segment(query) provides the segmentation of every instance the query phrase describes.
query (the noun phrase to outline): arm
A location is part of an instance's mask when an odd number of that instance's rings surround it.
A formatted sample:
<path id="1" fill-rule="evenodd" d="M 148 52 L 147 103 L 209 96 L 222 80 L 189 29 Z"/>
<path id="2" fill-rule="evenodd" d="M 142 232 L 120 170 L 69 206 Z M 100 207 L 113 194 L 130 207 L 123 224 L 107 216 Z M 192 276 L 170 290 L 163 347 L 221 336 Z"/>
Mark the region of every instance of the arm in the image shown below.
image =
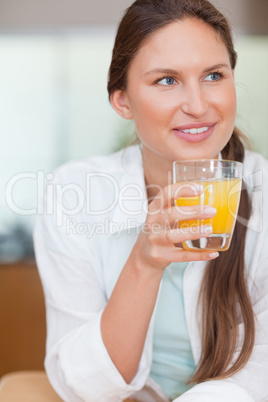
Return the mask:
<path id="1" fill-rule="evenodd" d="M 79 235 L 77 240 L 61 237 L 61 246 L 57 244 L 57 238 L 53 228 L 41 218 L 37 223 L 35 231 L 35 245 L 37 262 L 45 294 L 47 315 L 47 341 L 45 367 L 50 381 L 56 391 L 64 401 L 69 402 L 95 401 L 112 402 L 118 402 L 143 388 L 148 376 L 150 368 L 151 348 L 146 345 L 139 364 L 139 371 L 135 379 L 128 386 L 111 360 L 103 342 L 100 327 L 101 315 L 107 303 L 105 287 L 98 273 L 99 268 L 96 256 L 90 250 L 85 256 L 85 250 L 79 249 L 79 244 L 83 243 L 83 239 Z M 149 329 L 145 343 L 150 345 L 153 330 Z M 77 256 L 72 254 L 77 249 Z M 64 245 L 66 240 L 66 250 Z M 90 259 L 90 263 L 86 260 Z"/>
<path id="2" fill-rule="evenodd" d="M 60 226 L 55 223 L 55 215 L 40 217 L 35 230 L 35 246 L 38 265 L 45 293 L 47 310 L 47 327 L 48 331 L 47 342 L 46 369 L 51 382 L 55 389 L 64 400 L 74 402 L 99 400 L 113 402 L 123 399 L 143 388 L 149 374 L 151 357 L 151 343 L 152 333 L 151 318 L 163 270 L 172 261 L 184 258 L 193 259 L 193 253 L 184 253 L 173 246 L 183 239 L 178 230 L 171 231 L 161 230 L 162 235 L 142 232 L 133 248 L 118 280 L 107 305 L 105 287 L 103 283 L 101 262 L 96 250 L 97 246 L 93 239 L 88 240 L 78 235 L 66 234 L 66 216 Z M 194 259 L 208 259 L 208 253 L 194 254 Z M 175 210 L 169 220 L 178 219 Z M 191 236 L 201 237 L 205 234 L 195 233 Z M 161 213 L 161 219 L 166 216 Z M 154 255 L 160 251 L 159 255 Z"/>
<path id="3" fill-rule="evenodd" d="M 183 208 L 177 209 L 173 207 L 174 195 L 178 190 L 178 184 L 174 185 L 166 187 L 158 197 L 150 204 L 146 222 L 134 246 L 118 280 L 102 316 L 101 330 L 104 343 L 112 360 L 126 382 L 131 383 L 137 371 L 144 346 L 146 335 L 155 304 L 161 279 L 165 268 L 172 262 L 206 260 L 213 259 L 215 255 L 211 256 L 209 252 L 187 252 L 173 245 L 187 239 L 202 238 L 211 232 L 200 232 L 200 226 L 189 230 L 169 229 L 176 227 L 178 220 L 183 219 Z M 189 219 L 199 216 L 198 207 L 185 207 Z M 207 210 L 202 217 L 211 216 L 216 212 Z M 189 197 L 194 194 L 189 188 L 184 190 Z"/>

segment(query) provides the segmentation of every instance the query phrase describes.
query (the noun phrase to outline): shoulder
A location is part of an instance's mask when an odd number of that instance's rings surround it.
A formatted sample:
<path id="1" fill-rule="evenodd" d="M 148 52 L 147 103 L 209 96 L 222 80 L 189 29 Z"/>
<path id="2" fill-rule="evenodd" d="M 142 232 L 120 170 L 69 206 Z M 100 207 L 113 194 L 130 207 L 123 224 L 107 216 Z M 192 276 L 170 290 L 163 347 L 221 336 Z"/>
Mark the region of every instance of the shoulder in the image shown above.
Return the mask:
<path id="1" fill-rule="evenodd" d="M 246 150 L 245 154 L 244 165 L 244 176 L 247 177 L 247 176 L 261 171 L 263 175 L 267 176 L 268 174 L 268 160 L 264 158 L 265 157 L 260 154 L 252 151 Z"/>
<path id="2" fill-rule="evenodd" d="M 134 171 L 142 166 L 141 153 L 138 146 L 131 146 L 109 155 L 102 155 L 94 156 L 80 160 L 76 160 L 65 163 L 56 169 L 53 174 L 54 178 L 54 182 L 65 184 L 70 183 L 83 185 L 85 183 L 85 179 L 90 178 L 95 175 L 97 179 L 101 177 L 106 178 L 111 177 L 118 179 L 127 172 L 132 171 L 134 174 Z"/>
<path id="3" fill-rule="evenodd" d="M 119 201 L 129 195 L 133 195 L 137 197 L 137 186 L 141 191 L 143 196 L 145 194 L 143 169 L 141 152 L 139 146 L 132 146 L 124 149 L 116 153 L 106 156 L 95 156 L 78 161 L 72 161 L 65 164 L 56 169 L 54 173 L 53 178 L 47 185 L 47 190 L 45 196 L 45 202 L 59 214 L 63 211 L 73 215 L 78 219 L 85 221 L 90 218 L 91 220 L 109 217 L 111 220 L 119 206 L 118 205 Z"/>
<path id="4" fill-rule="evenodd" d="M 268 162 L 261 154 L 254 152 L 246 151 L 244 166 L 243 178 L 250 196 L 252 207 L 252 211 L 251 216 L 247 224 L 247 236 L 246 259 L 251 270 L 251 274 L 253 274 L 254 270 L 264 267 L 263 261 L 266 261 L 268 257 L 268 250 L 266 246 L 267 241 L 268 229 Z"/>
<path id="5" fill-rule="evenodd" d="M 262 191 L 263 201 L 264 203 L 268 203 L 268 162 L 261 154 L 247 150 L 245 156 L 243 168 L 243 178 L 250 193 L 258 192 Z"/>

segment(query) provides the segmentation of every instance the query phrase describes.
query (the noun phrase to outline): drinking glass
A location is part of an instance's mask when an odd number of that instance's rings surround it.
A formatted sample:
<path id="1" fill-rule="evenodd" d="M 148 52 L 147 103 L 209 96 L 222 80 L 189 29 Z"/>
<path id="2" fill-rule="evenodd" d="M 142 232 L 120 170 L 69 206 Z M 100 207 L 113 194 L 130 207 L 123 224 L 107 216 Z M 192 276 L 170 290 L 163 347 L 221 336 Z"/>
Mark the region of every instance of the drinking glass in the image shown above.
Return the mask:
<path id="1" fill-rule="evenodd" d="M 224 251 L 229 248 L 236 220 L 240 198 L 242 179 L 242 163 L 234 161 L 218 159 L 207 159 L 204 160 L 175 161 L 173 164 L 173 182 L 182 184 L 176 196 L 175 204 L 178 208 L 188 206 L 194 206 L 199 205 L 199 212 L 203 214 L 205 205 L 212 206 L 217 209 L 217 213 L 213 218 L 207 219 L 187 219 L 187 212 L 180 210 L 186 217 L 178 223 L 181 229 L 192 227 L 203 224 L 212 226 L 212 233 L 207 237 L 200 238 L 195 240 L 188 240 L 183 243 L 183 247 L 187 250 L 207 250 Z M 186 186 L 192 186 L 193 182 L 203 185 L 203 192 L 190 197 L 179 196 L 181 189 Z"/>

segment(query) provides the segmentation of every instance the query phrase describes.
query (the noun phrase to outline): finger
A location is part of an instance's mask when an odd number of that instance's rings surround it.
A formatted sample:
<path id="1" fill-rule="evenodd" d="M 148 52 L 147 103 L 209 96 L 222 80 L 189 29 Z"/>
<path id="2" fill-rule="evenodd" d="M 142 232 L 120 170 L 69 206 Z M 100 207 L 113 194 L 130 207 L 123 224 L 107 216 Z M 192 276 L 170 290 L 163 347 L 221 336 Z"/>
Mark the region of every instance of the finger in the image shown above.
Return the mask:
<path id="1" fill-rule="evenodd" d="M 159 223 L 163 228 L 170 229 L 172 228 L 175 229 L 177 228 L 180 221 L 194 220 L 203 219 L 207 219 L 212 218 L 216 215 L 217 211 L 215 208 L 207 205 L 197 205 L 191 206 L 179 207 L 175 206 L 171 208 L 162 210 L 158 213 L 153 213 L 155 212 L 148 211 L 148 215 L 150 218 L 151 223 Z"/>
<path id="2" fill-rule="evenodd" d="M 171 219 L 179 221 L 185 221 L 195 219 L 206 219 L 211 218 L 215 216 L 217 212 L 217 209 L 212 206 L 208 205 L 202 205 L 198 204 L 200 205 L 190 206 L 174 206 L 171 211 Z"/>
<path id="3" fill-rule="evenodd" d="M 198 183 L 190 182 L 184 182 L 182 183 L 177 183 L 164 187 L 157 195 L 154 199 L 149 205 L 149 209 L 154 210 L 154 211 L 170 207 L 174 204 L 174 200 L 181 197 L 192 197 L 200 195 L 204 191 L 204 187 Z"/>
<path id="4" fill-rule="evenodd" d="M 194 226 L 182 228 L 173 229 L 165 231 L 164 231 L 163 235 L 166 242 L 173 244 L 176 244 L 181 243 L 188 240 L 194 240 L 209 236 L 212 232 L 212 226 L 210 225 L 197 225 L 199 226 Z"/>
<path id="5" fill-rule="evenodd" d="M 175 248 L 170 248 L 170 249 L 167 256 L 165 257 L 171 262 L 182 262 L 201 261 L 207 261 L 212 260 L 219 257 L 219 253 L 216 251 L 186 251 L 186 250 L 174 247 Z"/>

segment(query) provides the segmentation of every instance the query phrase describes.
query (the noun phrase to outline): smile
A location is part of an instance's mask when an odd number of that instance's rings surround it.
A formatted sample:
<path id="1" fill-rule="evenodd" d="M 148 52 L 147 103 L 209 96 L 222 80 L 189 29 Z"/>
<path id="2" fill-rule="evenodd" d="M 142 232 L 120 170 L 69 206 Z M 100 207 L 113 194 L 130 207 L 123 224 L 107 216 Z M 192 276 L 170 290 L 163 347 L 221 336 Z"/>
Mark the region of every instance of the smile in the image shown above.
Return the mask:
<path id="1" fill-rule="evenodd" d="M 200 128 L 196 128 L 185 130 L 181 130 L 183 133 L 198 134 L 202 133 L 207 131 L 210 127 L 202 127 Z"/>
<path id="2" fill-rule="evenodd" d="M 215 121 L 210 123 L 206 122 L 207 123 L 199 123 L 177 127 L 172 130 L 174 135 L 178 138 L 187 142 L 194 143 L 199 143 L 204 141 L 210 137 L 213 133 L 216 125 Z"/>

